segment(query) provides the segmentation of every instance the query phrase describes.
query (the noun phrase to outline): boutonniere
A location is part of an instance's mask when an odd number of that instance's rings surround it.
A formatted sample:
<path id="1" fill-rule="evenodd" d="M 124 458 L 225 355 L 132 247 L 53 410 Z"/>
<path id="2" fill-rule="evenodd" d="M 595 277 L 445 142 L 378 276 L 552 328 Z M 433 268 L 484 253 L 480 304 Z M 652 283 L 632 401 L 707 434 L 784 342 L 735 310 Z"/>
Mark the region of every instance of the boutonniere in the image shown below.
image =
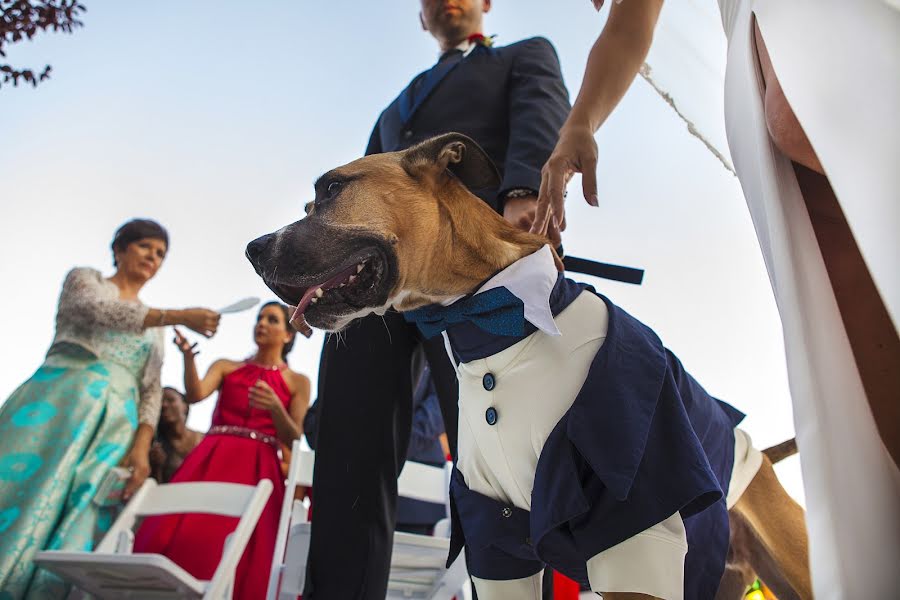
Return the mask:
<path id="1" fill-rule="evenodd" d="M 476 33 L 468 36 L 467 41 L 484 46 L 489 47 L 493 46 L 494 40 L 497 35 L 485 36 L 481 33 Z"/>

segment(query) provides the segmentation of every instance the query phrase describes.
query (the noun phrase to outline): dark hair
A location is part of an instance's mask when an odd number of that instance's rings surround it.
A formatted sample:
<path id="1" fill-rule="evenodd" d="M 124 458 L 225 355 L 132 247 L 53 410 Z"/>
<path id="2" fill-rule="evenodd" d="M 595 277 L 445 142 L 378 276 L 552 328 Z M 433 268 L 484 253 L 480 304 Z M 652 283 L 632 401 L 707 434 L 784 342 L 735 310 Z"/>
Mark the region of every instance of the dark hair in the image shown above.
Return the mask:
<path id="1" fill-rule="evenodd" d="M 169 243 L 169 238 L 167 230 L 161 225 L 155 221 L 148 219 L 132 219 L 119 227 L 114 236 L 111 246 L 113 253 L 113 265 L 118 267 L 115 257 L 115 251 L 124 251 L 130 244 L 139 240 L 148 238 L 162 240 L 168 249 Z"/>
<path id="2" fill-rule="evenodd" d="M 271 306 L 275 306 L 279 307 L 284 315 L 286 329 L 293 334 L 288 342 L 283 347 L 281 356 L 282 360 L 286 361 L 288 356 L 294 345 L 296 338 L 296 334 L 290 325 L 291 311 L 289 307 L 277 301 L 272 301 L 265 304 L 260 308 L 260 312 L 267 307 Z"/>
<path id="3" fill-rule="evenodd" d="M 167 390 L 173 392 L 179 396 L 185 405 L 185 418 L 189 415 L 190 408 L 190 404 L 186 400 L 184 393 L 174 387 L 168 386 L 163 387 L 163 393 Z"/>

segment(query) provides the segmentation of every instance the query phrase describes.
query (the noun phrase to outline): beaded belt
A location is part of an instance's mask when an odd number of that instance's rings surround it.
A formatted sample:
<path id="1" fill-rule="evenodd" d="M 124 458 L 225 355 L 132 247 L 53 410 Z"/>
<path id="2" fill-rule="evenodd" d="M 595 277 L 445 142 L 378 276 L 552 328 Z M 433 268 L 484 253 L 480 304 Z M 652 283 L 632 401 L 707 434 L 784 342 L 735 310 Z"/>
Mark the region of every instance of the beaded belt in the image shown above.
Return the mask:
<path id="1" fill-rule="evenodd" d="M 230 435 L 254 440 L 270 445 L 281 456 L 281 449 L 277 438 L 259 431 L 249 428 L 240 426 L 222 425 L 212 427 L 208 430 L 207 435 Z"/>

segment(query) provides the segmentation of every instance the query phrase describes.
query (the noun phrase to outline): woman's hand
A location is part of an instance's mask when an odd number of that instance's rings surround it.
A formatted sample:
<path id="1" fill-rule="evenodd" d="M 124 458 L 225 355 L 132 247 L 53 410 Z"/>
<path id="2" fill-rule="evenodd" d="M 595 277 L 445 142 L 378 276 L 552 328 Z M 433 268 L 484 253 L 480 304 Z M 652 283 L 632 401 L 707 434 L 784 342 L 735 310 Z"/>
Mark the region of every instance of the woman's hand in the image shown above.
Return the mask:
<path id="1" fill-rule="evenodd" d="M 191 308 L 178 311 L 178 324 L 181 324 L 198 333 L 207 337 L 211 337 L 216 333 L 220 318 L 220 314 L 208 309 L 202 308 Z"/>
<path id="2" fill-rule="evenodd" d="M 564 202 L 566 185 L 574 173 L 582 173 L 583 192 L 586 201 L 593 206 L 598 206 L 596 175 L 598 156 L 598 150 L 592 127 L 585 121 L 569 119 L 561 130 L 557 145 L 542 170 L 542 178 L 535 218 L 530 231 L 543 236 L 555 229 L 564 230 L 565 226 Z"/>
<path id="3" fill-rule="evenodd" d="M 148 477 L 150 473 L 150 467 L 148 451 L 139 447 L 135 446 L 127 456 L 122 465 L 131 471 L 131 476 L 126 483 L 123 495 L 123 501 L 127 502 Z"/>
<path id="4" fill-rule="evenodd" d="M 249 389 L 249 401 L 251 407 L 266 410 L 273 412 L 279 409 L 284 409 L 284 405 L 271 387 L 265 381 L 259 380 Z"/>
<path id="5" fill-rule="evenodd" d="M 185 358 L 192 358 L 199 354 L 199 351 L 195 351 L 197 344 L 196 342 L 192 344 L 177 328 L 173 328 L 175 335 L 173 342 L 180 351 L 181 351 Z"/>

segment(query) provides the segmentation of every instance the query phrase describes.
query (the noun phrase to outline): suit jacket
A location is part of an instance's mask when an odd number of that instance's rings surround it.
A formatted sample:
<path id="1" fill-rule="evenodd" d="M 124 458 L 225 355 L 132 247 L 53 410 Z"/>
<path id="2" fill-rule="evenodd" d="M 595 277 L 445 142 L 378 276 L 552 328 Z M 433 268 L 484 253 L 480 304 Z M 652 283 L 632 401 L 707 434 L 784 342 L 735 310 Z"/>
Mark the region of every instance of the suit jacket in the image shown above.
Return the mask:
<path id="1" fill-rule="evenodd" d="M 409 100 L 427 81 L 428 71 L 419 74 L 381 114 L 371 134 L 366 154 L 400 151 L 436 135 L 455 131 L 469 136 L 481 145 L 501 171 L 502 182 L 499 188 L 472 191 L 501 213 L 505 193 L 516 188 L 539 190 L 542 167 L 550 155 L 558 139 L 558 133 L 570 109 L 568 94 L 562 79 L 558 58 L 552 45 L 546 38 L 536 37 L 502 47 L 477 46 L 455 66 L 445 73 L 420 102 L 409 104 Z"/>

